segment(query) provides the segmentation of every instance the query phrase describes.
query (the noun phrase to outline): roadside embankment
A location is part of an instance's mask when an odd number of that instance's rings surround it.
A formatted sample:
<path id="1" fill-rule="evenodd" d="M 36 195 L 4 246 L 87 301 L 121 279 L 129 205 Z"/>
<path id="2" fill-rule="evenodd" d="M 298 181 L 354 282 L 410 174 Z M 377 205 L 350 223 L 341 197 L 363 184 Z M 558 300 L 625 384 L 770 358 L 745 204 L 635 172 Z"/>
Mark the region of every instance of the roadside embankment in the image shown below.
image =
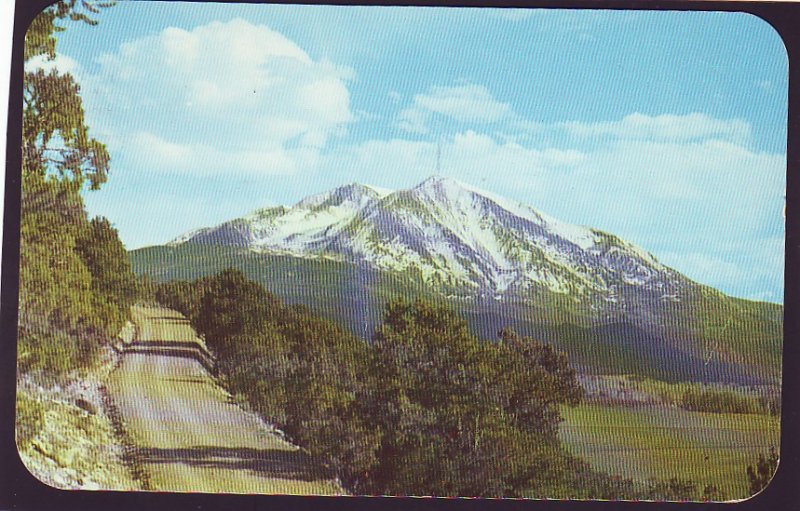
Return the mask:
<path id="1" fill-rule="evenodd" d="M 242 409 L 231 395 L 218 384 L 198 354 L 207 353 L 204 344 L 183 316 L 169 309 L 137 306 L 133 308 L 133 317 L 139 329 L 135 341 L 127 347 L 121 363 L 108 380 L 108 388 L 132 449 L 130 457 L 142 475 L 144 489 L 163 491 L 262 494 L 335 495 L 346 493 L 327 469 L 298 447 L 288 442 L 281 434 L 255 414 Z"/>
<path id="2" fill-rule="evenodd" d="M 113 418 L 113 407 L 105 391 L 104 381 L 120 361 L 119 349 L 133 340 L 135 332 L 133 324 L 127 323 L 112 346 L 103 347 L 99 362 L 92 369 L 80 372 L 74 372 L 57 382 L 43 374 L 19 374 L 17 381 L 17 447 L 21 460 L 34 477 L 51 486 L 62 489 L 105 490 L 134 490 L 142 488 L 142 482 L 134 476 L 125 455 L 124 436 Z"/>

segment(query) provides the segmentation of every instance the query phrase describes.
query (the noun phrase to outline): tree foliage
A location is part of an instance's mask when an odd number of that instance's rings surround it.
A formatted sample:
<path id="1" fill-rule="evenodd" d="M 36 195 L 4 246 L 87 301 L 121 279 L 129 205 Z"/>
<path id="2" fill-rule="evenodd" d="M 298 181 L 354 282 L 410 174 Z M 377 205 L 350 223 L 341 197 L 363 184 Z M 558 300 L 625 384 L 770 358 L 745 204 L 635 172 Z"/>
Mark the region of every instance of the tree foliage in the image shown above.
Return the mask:
<path id="1" fill-rule="evenodd" d="M 124 246 L 120 240 L 117 232 L 108 220 L 102 217 L 96 217 L 90 221 L 88 227 L 81 232 L 76 239 L 76 251 L 93 277 L 91 286 L 98 308 L 109 309 L 108 316 L 104 317 L 104 322 L 112 332 L 120 328 L 126 313 L 137 297 L 136 279 L 132 272 L 130 263 Z"/>
<path id="2" fill-rule="evenodd" d="M 377 493 L 478 496 L 518 496 L 545 488 L 564 476 L 567 458 L 556 437 L 560 404 L 577 404 L 583 394 L 564 355 L 529 338 L 520 337 L 509 330 L 504 331 L 499 342 L 480 341 L 470 333 L 465 321 L 447 307 L 419 301 L 411 303 L 401 300 L 388 304 L 384 322 L 373 340 L 375 356 L 375 389 L 369 415 L 384 433 L 379 458 L 381 462 L 372 477 Z"/>
<path id="3" fill-rule="evenodd" d="M 755 465 L 751 465 L 747 467 L 747 474 L 750 486 L 750 494 L 754 495 L 760 492 L 769 484 L 777 469 L 779 457 L 775 448 L 771 448 L 768 455 L 760 454 Z"/>
<path id="4" fill-rule="evenodd" d="M 35 59 L 53 59 L 56 54 L 56 33 L 63 30 L 68 22 L 96 23 L 90 16 L 109 4 L 94 4 L 81 0 L 67 0 L 51 6 L 34 19 L 26 35 L 23 101 L 22 174 L 19 311 L 19 370 L 43 369 L 49 373 L 60 373 L 91 362 L 98 347 L 120 327 L 132 299 L 132 276 L 126 254 L 116 232 L 105 218 L 89 221 L 81 195 L 83 188 L 97 189 L 107 178 L 110 157 L 104 145 L 90 136 L 85 120 L 79 87 L 72 76 L 53 70 L 47 73 L 33 63 Z"/>
<path id="5" fill-rule="evenodd" d="M 681 405 L 683 408 L 691 411 L 697 411 L 717 413 L 739 413 L 748 414 L 757 413 L 768 410 L 768 407 L 759 404 L 758 400 L 754 397 L 735 393 L 736 392 L 723 390 L 690 388 L 686 390 L 682 398 Z"/>
<path id="6" fill-rule="evenodd" d="M 65 31 L 64 21 L 82 22 L 91 25 L 96 25 L 97 21 L 91 16 L 99 13 L 101 9 L 113 6 L 117 1 L 108 1 L 90 2 L 86 0 L 63 0 L 46 9 L 35 18 L 30 25 L 25 37 L 24 57 L 26 61 L 38 55 L 46 55 L 51 58 L 55 58 L 57 41 L 55 33 Z"/>
<path id="7" fill-rule="evenodd" d="M 86 179 L 92 189 L 97 189 L 106 181 L 109 168 L 109 156 L 105 146 L 89 135 L 89 129 L 86 124 L 79 87 L 72 76 L 54 69 L 47 72 L 35 65 L 24 74 L 22 147 L 23 161 L 23 178 L 40 179 L 48 175 L 75 182 L 81 186 Z M 26 34 L 24 52 L 26 64 L 31 64 L 35 58 L 54 59 L 56 55 L 56 33 L 65 30 L 64 21 L 73 21 L 96 24 L 91 15 L 99 12 L 99 8 L 109 6 L 114 3 L 93 3 L 82 0 L 64 0 L 46 9 L 34 19 Z"/>
<path id="8" fill-rule="evenodd" d="M 295 441 L 325 462 L 353 492 L 367 494 L 490 496 L 569 495 L 576 461 L 563 450 L 556 436 L 560 404 L 576 404 L 583 394 L 565 357 L 550 347 L 506 330 L 498 341 L 480 341 L 470 333 L 463 319 L 448 308 L 421 301 L 411 303 L 400 300 L 388 304 L 383 325 L 370 343 L 300 306 L 288 306 L 237 271 L 228 269 L 217 276 L 196 281 L 164 283 L 155 293 L 160 302 L 184 312 L 217 356 L 221 375 L 232 393 L 243 395 L 255 410 L 281 427 Z"/>
<path id="9" fill-rule="evenodd" d="M 383 321 L 370 343 L 300 305 L 287 305 L 236 270 L 227 271 L 191 282 L 175 281 L 158 285 L 155 295 L 160 303 L 185 313 L 216 355 L 221 378 L 229 390 L 320 460 L 355 494 L 366 494 L 650 500 L 726 500 L 726 496 L 715 486 L 675 477 L 665 481 L 636 482 L 600 472 L 565 451 L 557 436 L 561 406 L 578 404 L 584 394 L 565 355 L 552 347 L 506 328 L 496 340 L 479 340 L 469 330 L 463 318 L 447 306 L 421 301 L 394 300 L 387 304 Z"/>

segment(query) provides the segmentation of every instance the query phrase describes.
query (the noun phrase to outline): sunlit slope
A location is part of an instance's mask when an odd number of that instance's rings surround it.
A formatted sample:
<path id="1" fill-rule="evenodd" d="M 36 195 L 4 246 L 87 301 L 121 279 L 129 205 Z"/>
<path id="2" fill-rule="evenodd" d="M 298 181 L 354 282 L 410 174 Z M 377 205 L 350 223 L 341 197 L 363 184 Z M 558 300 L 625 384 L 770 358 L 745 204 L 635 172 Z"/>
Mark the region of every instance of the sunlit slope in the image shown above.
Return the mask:
<path id="1" fill-rule="evenodd" d="M 161 308 L 134 307 L 134 320 L 138 328 L 137 349 L 124 355 L 121 365 L 110 377 L 108 387 L 134 448 L 133 461 L 143 471 L 148 489 L 183 492 L 243 493 L 267 493 L 313 495 L 342 494 L 342 490 L 325 471 L 304 453 L 272 431 L 253 414 L 243 411 L 213 379 L 197 359 L 173 352 L 175 345 L 183 345 L 181 349 L 202 348 L 202 344 L 184 318 L 173 311 Z"/>
<path id="2" fill-rule="evenodd" d="M 778 379 L 782 338 L 782 306 L 733 299 L 697 283 L 662 263 L 651 253 L 609 232 L 558 220 L 526 204 L 505 198 L 451 178 L 433 176 L 406 190 L 382 190 L 354 182 L 308 197 L 291 206 L 266 207 L 224 223 L 190 232 L 172 241 L 169 246 L 182 249 L 190 245 L 244 249 L 285 259 L 270 259 L 271 266 L 247 273 L 287 300 L 312 304 L 317 312 L 343 321 L 358 334 L 368 335 L 385 296 L 415 289 L 433 299 L 447 299 L 469 319 L 477 334 L 491 338 L 504 326 L 513 326 L 539 338 L 568 347 L 574 362 L 589 370 L 598 368 L 651 374 L 662 379 L 685 378 L 752 383 Z M 329 310 L 352 304 L 357 312 Z M 308 287 L 287 290 L 286 285 Z M 158 264 L 146 270 L 161 271 Z M 325 303 L 324 293 L 334 298 Z"/>
<path id="3" fill-rule="evenodd" d="M 379 192 L 370 186 L 352 183 L 304 199 L 290 207 L 281 206 L 259 209 L 246 216 L 180 236 L 170 244 L 175 245 L 186 243 L 245 247 L 253 250 L 313 257 L 327 256 L 393 273 L 411 273 L 428 284 L 455 295 L 492 297 L 523 296 L 543 290 L 569 295 L 596 308 L 614 312 L 630 299 L 629 293 L 634 290 L 636 299 L 671 300 L 680 299 L 690 282 L 641 248 L 602 231 L 557 220 L 530 206 L 504 198 L 450 178 L 433 176 L 409 189 Z"/>
<path id="4" fill-rule="evenodd" d="M 565 295 L 542 289 L 523 295 L 509 295 L 501 299 L 455 296 L 422 280 L 412 272 L 391 272 L 378 270 L 366 264 L 357 264 L 325 258 L 302 257 L 257 252 L 241 247 L 188 244 L 143 248 L 129 253 L 135 273 L 149 275 L 157 281 L 191 280 L 235 267 L 289 303 L 303 303 L 319 314 L 342 323 L 356 334 L 369 338 L 380 320 L 386 300 L 398 295 L 447 301 L 466 318 L 475 332 L 483 338 L 494 338 L 502 327 L 511 326 L 524 333 L 555 344 L 568 351 L 573 362 L 588 372 L 611 372 L 640 374 L 666 380 L 700 380 L 748 383 L 776 382 L 780 373 L 783 308 L 778 305 L 733 299 L 704 286 L 695 285 L 683 301 L 661 304 L 656 308 L 641 307 L 612 318 L 600 316 L 592 308 Z"/>

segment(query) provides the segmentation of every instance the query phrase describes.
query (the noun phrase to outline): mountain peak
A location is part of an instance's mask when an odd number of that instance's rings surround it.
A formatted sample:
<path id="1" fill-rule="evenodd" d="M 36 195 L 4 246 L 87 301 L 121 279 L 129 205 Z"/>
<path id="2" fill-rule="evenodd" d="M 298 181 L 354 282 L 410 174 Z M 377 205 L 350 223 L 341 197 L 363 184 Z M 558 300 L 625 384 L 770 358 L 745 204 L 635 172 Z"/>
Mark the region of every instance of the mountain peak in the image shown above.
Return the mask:
<path id="1" fill-rule="evenodd" d="M 546 216 L 523 204 L 473 187 L 450 177 L 432 175 L 412 188 L 394 192 L 358 183 L 350 183 L 306 198 L 290 208 L 266 208 L 246 217 L 181 237 L 176 242 L 218 243 L 305 255 L 331 256 L 368 264 L 386 271 L 417 272 L 424 280 L 476 292 L 525 293 L 539 286 L 559 293 L 578 292 L 598 292 L 611 301 L 620 285 L 637 285 L 664 294 L 672 285 L 671 275 L 643 250 L 626 243 L 608 243 L 609 238 L 589 228 L 570 224 Z"/>
<path id="2" fill-rule="evenodd" d="M 345 202 L 351 202 L 357 205 L 361 205 L 366 201 L 380 199 L 383 195 L 382 191 L 369 186 L 354 182 L 337 187 L 338 188 L 307 197 L 297 203 L 295 207 L 304 207 L 308 208 L 317 207 L 325 204 L 332 205 L 339 205 Z"/>
<path id="3" fill-rule="evenodd" d="M 445 204 L 452 206 L 456 203 L 463 201 L 471 201 L 474 195 L 484 195 L 479 191 L 453 178 L 439 175 L 432 175 L 409 190 L 412 195 L 425 200 Z"/>
<path id="4" fill-rule="evenodd" d="M 430 176 L 424 180 L 414 187 L 416 189 L 423 188 L 427 188 L 445 185 L 448 186 L 462 188 L 466 189 L 468 187 L 456 179 L 450 177 L 444 176 L 437 174 L 435 174 Z"/>

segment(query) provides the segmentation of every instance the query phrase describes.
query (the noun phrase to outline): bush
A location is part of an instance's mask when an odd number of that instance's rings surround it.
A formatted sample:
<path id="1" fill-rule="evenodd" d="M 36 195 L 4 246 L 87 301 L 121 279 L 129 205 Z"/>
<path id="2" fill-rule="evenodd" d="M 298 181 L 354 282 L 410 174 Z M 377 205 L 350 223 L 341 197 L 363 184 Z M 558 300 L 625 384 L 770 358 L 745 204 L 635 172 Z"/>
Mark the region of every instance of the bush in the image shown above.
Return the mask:
<path id="1" fill-rule="evenodd" d="M 698 490 L 697 483 L 691 480 L 674 477 L 667 481 L 651 481 L 647 496 L 648 500 L 663 501 L 687 501 L 698 500 Z"/>
<path id="2" fill-rule="evenodd" d="M 764 396 L 759 399 L 759 404 L 765 413 L 775 417 L 780 417 L 782 408 L 782 401 L 780 396 Z"/>
<path id="3" fill-rule="evenodd" d="M 750 491 L 751 495 L 755 495 L 763 490 L 769 484 L 777 469 L 779 459 L 776 449 L 772 447 L 768 455 L 760 454 L 758 459 L 755 465 L 751 465 L 747 467 L 747 474 L 750 485 Z"/>
<path id="4" fill-rule="evenodd" d="M 741 395 L 731 391 L 704 389 L 693 389 L 685 390 L 682 401 L 681 406 L 690 411 L 695 411 L 717 413 L 739 413 L 746 414 L 759 413 L 762 409 L 755 398 L 749 396 Z"/>
<path id="5" fill-rule="evenodd" d="M 701 499 L 706 502 L 723 502 L 729 500 L 726 494 L 720 490 L 714 485 L 709 485 L 705 486 Z"/>

